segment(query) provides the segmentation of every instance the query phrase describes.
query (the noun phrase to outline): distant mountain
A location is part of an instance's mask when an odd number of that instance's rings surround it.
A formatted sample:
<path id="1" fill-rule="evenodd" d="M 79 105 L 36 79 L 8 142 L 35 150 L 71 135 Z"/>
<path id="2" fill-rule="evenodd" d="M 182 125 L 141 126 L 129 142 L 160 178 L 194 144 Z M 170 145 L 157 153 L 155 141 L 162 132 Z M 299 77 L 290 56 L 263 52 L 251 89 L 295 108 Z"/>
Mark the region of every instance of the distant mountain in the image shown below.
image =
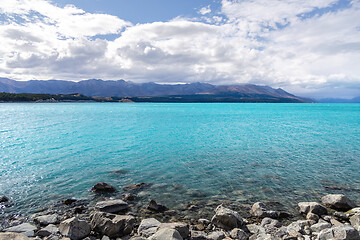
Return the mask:
<path id="1" fill-rule="evenodd" d="M 279 88 L 275 89 L 268 86 L 262 86 L 250 84 L 232 85 L 221 85 L 217 86 L 205 83 L 176 84 L 174 85 L 167 84 L 145 83 L 140 84 L 129 82 L 123 80 L 113 81 L 105 81 L 97 79 L 86 80 L 78 82 L 55 80 L 42 81 L 38 80 L 24 81 L 17 81 L 5 78 L 0 78 L 0 92 L 15 93 L 62 94 L 70 94 L 77 93 L 92 97 L 96 96 L 103 97 L 165 97 L 166 100 L 170 96 L 174 96 L 191 99 L 196 99 L 201 102 L 210 100 L 216 97 L 216 102 L 221 102 L 223 98 L 227 101 L 244 102 L 309 102 L 310 100 L 298 97 L 287 92 Z"/>
<path id="2" fill-rule="evenodd" d="M 358 97 L 356 97 L 351 99 L 335 98 L 329 98 L 319 99 L 318 102 L 325 103 L 360 103 L 360 96 Z"/>

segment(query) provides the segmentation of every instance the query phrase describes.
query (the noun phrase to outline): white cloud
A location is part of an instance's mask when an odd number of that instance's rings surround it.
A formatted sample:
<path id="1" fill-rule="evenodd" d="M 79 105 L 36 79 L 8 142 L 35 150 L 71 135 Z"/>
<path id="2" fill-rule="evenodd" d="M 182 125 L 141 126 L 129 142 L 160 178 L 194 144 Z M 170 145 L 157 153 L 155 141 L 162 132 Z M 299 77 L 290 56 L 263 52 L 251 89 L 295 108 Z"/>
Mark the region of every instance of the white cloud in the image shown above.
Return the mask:
<path id="1" fill-rule="evenodd" d="M 209 4 L 208 6 L 204 7 L 199 10 L 199 12 L 201 15 L 205 15 L 211 13 L 211 9 Z"/>
<path id="2" fill-rule="evenodd" d="M 0 71 L 2 76 L 18 79 L 63 79 L 76 80 L 89 78 L 124 79 L 139 82 L 184 82 L 203 81 L 216 84 L 251 83 L 280 87 L 304 95 L 319 94 L 334 94 L 336 88 L 339 95 L 350 96 L 360 95 L 360 70 L 357 65 L 360 59 L 360 21 L 358 17 L 360 13 L 359 1 L 353 1 L 350 7 L 342 9 L 333 9 L 322 14 L 315 14 L 319 9 L 332 8 L 337 1 L 331 0 L 309 1 L 292 0 L 282 1 L 249 0 L 243 1 L 222 0 L 222 16 L 213 16 L 209 23 L 199 22 L 193 19 L 183 19 L 179 17 L 171 21 L 132 25 L 116 16 L 88 13 L 71 5 L 62 8 L 44 0 L 0 0 L 0 12 L 7 20 L 0 23 Z M 99 39 L 98 35 L 118 34 L 118 38 L 114 40 Z M 302 14 L 312 12 L 310 17 L 304 18 Z"/>

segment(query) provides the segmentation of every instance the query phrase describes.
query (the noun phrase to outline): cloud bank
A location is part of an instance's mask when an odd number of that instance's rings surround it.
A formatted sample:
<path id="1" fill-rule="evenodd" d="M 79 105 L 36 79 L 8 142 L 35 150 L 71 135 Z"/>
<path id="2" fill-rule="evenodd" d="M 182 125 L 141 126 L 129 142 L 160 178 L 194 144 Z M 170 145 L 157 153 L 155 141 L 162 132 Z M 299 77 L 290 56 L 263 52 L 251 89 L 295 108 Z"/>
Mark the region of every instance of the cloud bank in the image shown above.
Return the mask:
<path id="1" fill-rule="evenodd" d="M 175 18 L 167 22 L 155 22 L 135 25 L 119 17 L 106 14 L 89 13 L 72 5 L 60 7 L 50 1 L 42 0 L 0 0 L 0 76 L 19 80 L 44 79 L 78 80 L 91 78 L 114 79 L 123 79 L 138 82 L 179 83 L 200 81 L 215 84 L 233 84 L 246 83 L 263 84 L 282 88 L 304 96 L 319 96 L 353 97 L 360 94 L 360 1 L 321 0 L 315 1 L 305 0 L 241 0 L 222 0 L 220 9 L 213 11 L 210 5 L 199 10 L 199 18 L 193 19 Z"/>

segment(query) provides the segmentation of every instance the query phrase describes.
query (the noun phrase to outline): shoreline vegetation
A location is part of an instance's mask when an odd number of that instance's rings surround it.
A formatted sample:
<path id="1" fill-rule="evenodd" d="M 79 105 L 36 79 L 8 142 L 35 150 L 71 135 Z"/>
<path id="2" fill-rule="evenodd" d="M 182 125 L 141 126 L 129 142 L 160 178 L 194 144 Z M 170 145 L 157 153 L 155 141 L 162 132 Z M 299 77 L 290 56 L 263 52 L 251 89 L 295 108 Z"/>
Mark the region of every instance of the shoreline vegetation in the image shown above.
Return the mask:
<path id="1" fill-rule="evenodd" d="M 21 93 L 8 93 L 2 92 L 0 95 L 0 103 L 20 103 L 24 102 L 45 103 L 74 102 L 119 102 L 132 103 L 136 102 L 161 103 L 301 103 L 305 102 L 294 98 L 278 98 L 265 96 L 251 95 L 245 97 L 236 94 L 232 95 L 211 95 L 205 94 L 185 95 L 163 96 L 139 97 L 91 97 L 76 93 L 72 94 L 43 94 Z"/>
<path id="2" fill-rule="evenodd" d="M 301 202 L 297 204 L 298 217 L 276 209 L 267 202 L 257 202 L 247 207 L 237 206 L 229 201 L 207 203 L 206 206 L 213 208 L 209 216 L 202 214 L 202 205 L 196 201 L 187 203 L 182 210 L 169 209 L 158 201 L 152 200 L 142 203 L 140 210 L 134 207 L 140 197 L 139 192 L 151 185 L 146 183 L 129 184 L 118 191 L 115 187 L 103 182 L 99 182 L 91 189 L 98 198 L 93 204 L 86 200 L 68 199 L 60 200 L 58 204 L 40 211 L 29 216 L 14 215 L 2 216 L 0 220 L 0 240 L 26 240 L 30 239 L 43 240 L 143 240 L 229 240 L 233 239 L 248 240 L 262 239 L 279 240 L 293 240 L 297 239 L 306 240 L 325 240 L 329 239 L 342 240 L 355 240 L 360 239 L 360 209 L 355 202 L 342 194 L 331 194 L 324 196 L 317 202 Z M 11 208 L 12 200 L 3 195 L 0 199 L 0 205 Z M 190 212 L 194 212 L 190 217 Z"/>

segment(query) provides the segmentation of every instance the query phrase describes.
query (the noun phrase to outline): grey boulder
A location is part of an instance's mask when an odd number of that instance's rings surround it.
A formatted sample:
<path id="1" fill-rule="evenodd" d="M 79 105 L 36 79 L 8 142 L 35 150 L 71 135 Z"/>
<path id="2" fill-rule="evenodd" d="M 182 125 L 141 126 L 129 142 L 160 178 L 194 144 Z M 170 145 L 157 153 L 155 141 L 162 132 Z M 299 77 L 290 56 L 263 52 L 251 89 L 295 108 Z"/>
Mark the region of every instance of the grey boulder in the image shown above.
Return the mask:
<path id="1" fill-rule="evenodd" d="M 218 231 L 213 231 L 215 232 L 211 232 L 207 237 L 207 239 L 212 240 L 221 240 L 227 237 L 225 236 L 224 232 Z"/>
<path id="2" fill-rule="evenodd" d="M 21 233 L 26 236 L 29 237 L 33 237 L 37 228 L 34 226 L 28 223 L 24 223 L 22 224 L 8 228 L 4 229 L 5 232 L 12 232 Z"/>
<path id="3" fill-rule="evenodd" d="M 51 224 L 49 224 L 49 225 L 44 228 L 43 228 L 36 232 L 36 235 L 41 237 L 45 237 L 49 236 L 53 234 L 56 234 L 59 230 L 55 225 Z"/>
<path id="4" fill-rule="evenodd" d="M 360 238 L 359 233 L 356 229 L 349 225 L 344 225 L 342 226 L 336 227 L 328 229 L 323 230 L 319 233 L 318 238 L 320 240 L 326 240 L 330 239 L 339 240 L 359 240 Z"/>
<path id="5" fill-rule="evenodd" d="M 300 213 L 305 214 L 312 213 L 318 215 L 323 215 L 327 214 L 327 209 L 323 206 L 320 204 L 316 202 L 300 202 L 299 204 L 298 202 L 299 211 Z"/>
<path id="6" fill-rule="evenodd" d="M 267 206 L 263 203 L 261 202 L 257 202 L 255 203 L 254 203 L 250 211 L 250 214 L 253 216 L 263 218 L 267 217 L 272 218 L 278 218 L 278 213 L 274 211 L 269 210 Z"/>
<path id="7" fill-rule="evenodd" d="M 343 194 L 330 194 L 325 196 L 321 199 L 323 204 L 328 207 L 331 208 L 339 210 L 346 211 L 356 207 L 356 204 Z"/>
<path id="8" fill-rule="evenodd" d="M 60 222 L 59 220 L 60 220 L 58 215 L 56 214 L 50 214 L 52 215 L 47 215 L 39 216 L 34 219 L 34 223 L 35 222 L 41 225 L 45 226 L 51 224 L 56 224 Z"/>
<path id="9" fill-rule="evenodd" d="M 139 235 L 147 238 L 156 233 L 158 227 L 160 226 L 161 222 L 160 222 L 154 218 L 149 218 L 147 219 L 143 219 L 140 224 L 138 228 L 137 232 Z"/>
<path id="10" fill-rule="evenodd" d="M 235 228 L 230 232 L 230 236 L 232 239 L 241 240 L 247 240 L 249 238 L 249 234 L 243 230 L 239 228 Z"/>
<path id="11" fill-rule="evenodd" d="M 112 213 L 116 213 L 122 211 L 123 211 L 129 208 L 128 204 L 125 201 L 118 199 L 114 200 L 102 201 L 97 203 L 96 202 L 95 209 L 104 212 Z"/>
<path id="12" fill-rule="evenodd" d="M 220 205 L 216 208 L 215 213 L 211 221 L 213 225 L 214 225 L 225 230 L 231 230 L 235 228 L 238 228 L 244 225 L 244 221 L 238 212 L 232 210 L 224 207 Z"/>
<path id="13" fill-rule="evenodd" d="M 325 229 L 331 228 L 333 226 L 330 223 L 326 222 L 323 222 L 315 224 L 310 227 L 313 233 L 314 232 L 320 232 Z"/>
<path id="14" fill-rule="evenodd" d="M 178 231 L 174 230 L 176 229 L 162 228 L 164 229 L 159 229 L 156 233 L 149 238 L 147 239 L 152 240 L 183 240 L 183 239 Z"/>
<path id="15" fill-rule="evenodd" d="M 9 232 L 1 233 L 0 231 L 0 239 L 3 240 L 28 240 L 30 239 L 26 236 L 20 233 Z"/>
<path id="16" fill-rule="evenodd" d="M 350 222 L 352 226 L 356 229 L 358 230 L 356 231 L 360 231 L 360 214 L 356 214 L 351 217 L 350 218 Z"/>
<path id="17" fill-rule="evenodd" d="M 81 239 L 89 235 L 91 231 L 90 224 L 85 221 L 77 219 L 76 217 L 72 217 L 74 218 L 67 219 L 60 223 L 59 230 L 62 235 L 69 238 L 73 240 L 76 240 Z"/>
<path id="18" fill-rule="evenodd" d="M 173 229 L 177 230 L 180 234 L 182 238 L 188 238 L 190 233 L 189 228 L 187 224 L 182 222 L 175 222 L 171 223 L 163 223 L 159 225 L 158 229 L 166 228 Z"/>

